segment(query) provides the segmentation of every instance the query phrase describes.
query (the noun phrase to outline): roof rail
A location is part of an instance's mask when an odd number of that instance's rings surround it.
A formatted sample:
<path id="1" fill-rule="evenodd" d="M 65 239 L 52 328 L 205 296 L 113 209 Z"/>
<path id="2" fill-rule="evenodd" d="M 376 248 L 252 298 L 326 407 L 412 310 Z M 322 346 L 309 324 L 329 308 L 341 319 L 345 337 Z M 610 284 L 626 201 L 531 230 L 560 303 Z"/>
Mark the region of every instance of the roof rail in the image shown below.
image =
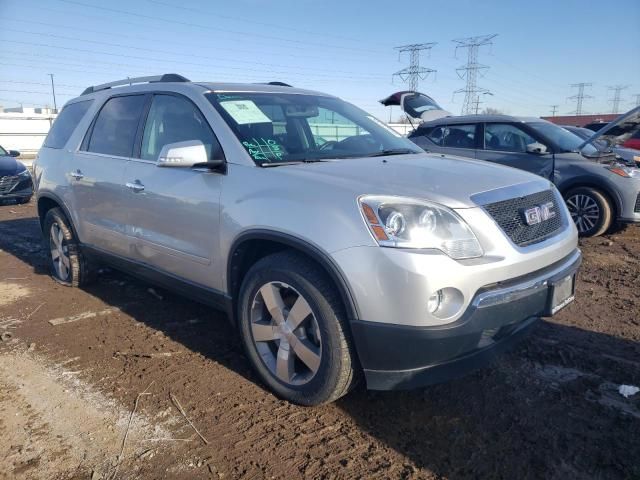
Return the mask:
<path id="1" fill-rule="evenodd" d="M 277 81 L 270 81 L 272 82 L 261 83 L 259 84 L 263 84 L 275 86 L 292 87 L 292 85 L 283 82 Z"/>
<path id="2" fill-rule="evenodd" d="M 129 78 L 94 86 L 90 86 L 83 91 L 81 95 L 83 95 L 118 86 L 130 85 L 136 83 L 170 82 L 189 82 L 190 80 L 178 74 L 169 73 L 161 75 Z"/>

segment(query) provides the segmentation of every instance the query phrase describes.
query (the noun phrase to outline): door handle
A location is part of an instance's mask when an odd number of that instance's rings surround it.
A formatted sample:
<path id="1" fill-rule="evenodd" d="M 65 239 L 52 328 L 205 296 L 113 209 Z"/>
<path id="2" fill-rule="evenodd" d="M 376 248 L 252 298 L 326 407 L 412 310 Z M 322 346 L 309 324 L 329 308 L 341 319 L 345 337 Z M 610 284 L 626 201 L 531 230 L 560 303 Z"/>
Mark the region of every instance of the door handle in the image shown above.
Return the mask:
<path id="1" fill-rule="evenodd" d="M 139 180 L 134 181 L 136 182 L 130 182 L 126 183 L 126 187 L 136 193 L 143 191 L 145 187 L 144 186 Z"/>
<path id="2" fill-rule="evenodd" d="M 78 168 L 75 172 L 70 172 L 72 173 L 68 174 L 76 180 L 79 180 L 83 178 L 84 176 L 80 170 Z"/>

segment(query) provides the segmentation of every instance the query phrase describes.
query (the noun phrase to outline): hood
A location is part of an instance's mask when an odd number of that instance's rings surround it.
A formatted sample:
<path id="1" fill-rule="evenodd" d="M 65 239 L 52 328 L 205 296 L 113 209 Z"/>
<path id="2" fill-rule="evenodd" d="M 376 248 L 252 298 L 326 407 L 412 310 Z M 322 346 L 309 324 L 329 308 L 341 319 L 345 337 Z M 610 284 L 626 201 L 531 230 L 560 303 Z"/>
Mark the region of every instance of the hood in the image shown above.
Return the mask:
<path id="1" fill-rule="evenodd" d="M 480 161 L 451 156 L 427 154 L 426 153 L 383 157 L 375 157 L 339 160 L 281 167 L 287 169 L 287 173 L 305 181 L 323 182 L 330 186 L 352 190 L 356 195 L 369 194 L 407 196 L 432 201 L 453 208 L 467 208 L 479 206 L 470 198 L 477 194 L 519 184 L 529 184 L 529 188 L 540 190 L 549 189 L 551 184 L 548 180 L 521 170 Z"/>
<path id="2" fill-rule="evenodd" d="M 640 106 L 639 106 L 620 116 L 605 127 L 599 130 L 581 144 L 579 150 L 588 144 L 601 140 L 605 141 L 611 146 L 622 144 L 627 140 L 635 133 L 640 130 Z"/>
<path id="3" fill-rule="evenodd" d="M 25 170 L 26 167 L 19 161 L 13 157 L 8 155 L 6 156 L 0 156 L 0 177 L 7 176 L 13 176 Z"/>
<path id="4" fill-rule="evenodd" d="M 453 115 L 451 113 L 443 109 L 430 97 L 419 92 L 407 91 L 401 91 L 395 93 L 384 99 L 379 102 L 385 106 L 400 106 L 405 114 L 417 121 L 429 121 Z"/>

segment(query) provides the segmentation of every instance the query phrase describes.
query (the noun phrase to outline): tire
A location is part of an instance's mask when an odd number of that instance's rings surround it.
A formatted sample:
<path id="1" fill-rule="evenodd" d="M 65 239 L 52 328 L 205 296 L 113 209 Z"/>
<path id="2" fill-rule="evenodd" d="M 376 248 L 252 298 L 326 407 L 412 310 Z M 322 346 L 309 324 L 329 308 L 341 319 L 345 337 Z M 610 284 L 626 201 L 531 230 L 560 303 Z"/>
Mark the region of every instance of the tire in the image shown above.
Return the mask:
<path id="1" fill-rule="evenodd" d="M 51 265 L 51 274 L 54 280 L 63 285 L 73 287 L 79 287 L 91 283 L 95 277 L 95 270 L 82 253 L 79 242 L 66 217 L 60 208 L 52 208 L 46 213 L 43 230 L 45 239 L 45 246 L 50 253 Z"/>
<path id="2" fill-rule="evenodd" d="M 293 403 L 308 406 L 313 406 L 331 402 L 346 394 L 355 384 L 357 362 L 349 334 L 347 317 L 338 291 L 326 274 L 314 263 L 299 253 L 285 251 L 268 256 L 258 261 L 247 273 L 241 285 L 238 304 L 238 317 L 241 339 L 248 358 L 262 380 L 276 395 Z M 269 309 L 278 303 L 282 309 Z M 256 336 L 265 339 L 256 341 Z"/>
<path id="3" fill-rule="evenodd" d="M 599 190 L 589 187 L 578 187 L 567 192 L 564 197 L 571 216 L 575 223 L 578 230 L 579 235 L 585 237 L 599 236 L 606 232 L 610 227 L 612 223 L 612 207 L 610 202 L 606 196 Z"/>

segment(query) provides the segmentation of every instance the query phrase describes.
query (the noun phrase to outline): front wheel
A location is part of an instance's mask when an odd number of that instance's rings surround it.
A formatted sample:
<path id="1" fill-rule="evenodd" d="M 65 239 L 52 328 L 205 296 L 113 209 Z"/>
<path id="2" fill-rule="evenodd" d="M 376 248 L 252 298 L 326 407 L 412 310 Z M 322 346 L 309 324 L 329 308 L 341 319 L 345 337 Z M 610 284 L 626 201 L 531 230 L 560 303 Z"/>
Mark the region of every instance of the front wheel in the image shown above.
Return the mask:
<path id="1" fill-rule="evenodd" d="M 311 406 L 331 402 L 347 393 L 353 385 L 356 361 L 348 334 L 346 315 L 336 288 L 322 270 L 306 258 L 293 252 L 281 252 L 261 259 L 249 270 L 242 284 L 238 304 L 238 316 L 242 341 L 249 360 L 263 381 L 279 396 L 294 403 Z"/>
<path id="2" fill-rule="evenodd" d="M 564 197 L 571 217 L 575 223 L 580 236 L 588 237 L 601 235 L 608 230 L 612 222 L 612 208 L 608 199 L 599 191 L 590 187 L 578 187 L 567 192 Z"/>

